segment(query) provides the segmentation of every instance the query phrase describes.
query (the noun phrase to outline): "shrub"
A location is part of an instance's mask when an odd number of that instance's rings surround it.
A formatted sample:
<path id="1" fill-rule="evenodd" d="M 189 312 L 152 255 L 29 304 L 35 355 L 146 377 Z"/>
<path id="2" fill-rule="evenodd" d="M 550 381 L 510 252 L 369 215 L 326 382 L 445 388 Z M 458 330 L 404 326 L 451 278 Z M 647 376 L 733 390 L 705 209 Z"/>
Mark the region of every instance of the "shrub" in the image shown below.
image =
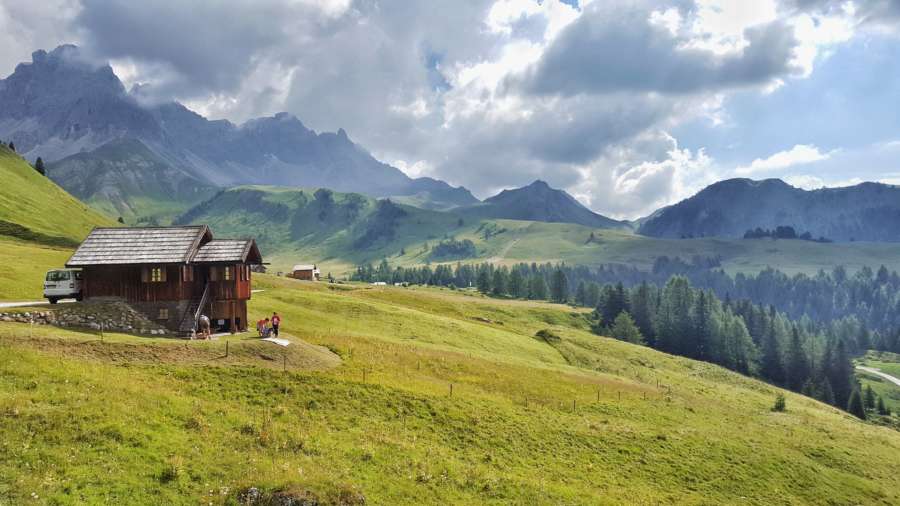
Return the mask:
<path id="1" fill-rule="evenodd" d="M 438 260 L 461 259 L 475 257 L 477 254 L 475 246 L 472 241 L 467 239 L 459 241 L 452 239 L 442 241 L 433 247 L 429 258 L 432 260 Z"/>
<path id="2" fill-rule="evenodd" d="M 786 402 L 784 394 L 779 393 L 776 397 L 774 405 L 772 409 L 773 412 L 786 412 Z"/>
<path id="3" fill-rule="evenodd" d="M 540 338 L 547 342 L 558 342 L 561 340 L 560 336 L 548 329 L 543 329 L 536 332 L 536 337 Z"/>

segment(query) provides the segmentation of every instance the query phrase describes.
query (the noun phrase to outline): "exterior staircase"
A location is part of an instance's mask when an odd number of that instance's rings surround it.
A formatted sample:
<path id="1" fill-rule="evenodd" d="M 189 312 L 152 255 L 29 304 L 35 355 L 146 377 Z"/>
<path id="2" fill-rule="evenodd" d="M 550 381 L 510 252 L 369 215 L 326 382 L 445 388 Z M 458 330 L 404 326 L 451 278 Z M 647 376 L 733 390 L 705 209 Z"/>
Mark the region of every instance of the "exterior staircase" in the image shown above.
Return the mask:
<path id="1" fill-rule="evenodd" d="M 198 322 L 204 308 L 209 303 L 209 282 L 204 286 L 204 290 L 200 298 L 191 300 L 183 315 L 177 332 L 180 337 L 193 337 L 198 329 Z"/>

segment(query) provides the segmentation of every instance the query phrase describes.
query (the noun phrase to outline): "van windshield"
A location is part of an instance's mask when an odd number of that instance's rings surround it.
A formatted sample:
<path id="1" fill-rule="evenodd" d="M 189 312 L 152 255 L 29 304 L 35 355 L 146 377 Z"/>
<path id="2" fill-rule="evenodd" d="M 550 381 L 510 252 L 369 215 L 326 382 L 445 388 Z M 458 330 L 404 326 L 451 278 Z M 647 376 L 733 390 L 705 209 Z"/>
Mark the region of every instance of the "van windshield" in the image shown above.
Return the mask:
<path id="1" fill-rule="evenodd" d="M 49 271 L 46 277 L 46 281 L 66 281 L 70 280 L 70 271 Z"/>

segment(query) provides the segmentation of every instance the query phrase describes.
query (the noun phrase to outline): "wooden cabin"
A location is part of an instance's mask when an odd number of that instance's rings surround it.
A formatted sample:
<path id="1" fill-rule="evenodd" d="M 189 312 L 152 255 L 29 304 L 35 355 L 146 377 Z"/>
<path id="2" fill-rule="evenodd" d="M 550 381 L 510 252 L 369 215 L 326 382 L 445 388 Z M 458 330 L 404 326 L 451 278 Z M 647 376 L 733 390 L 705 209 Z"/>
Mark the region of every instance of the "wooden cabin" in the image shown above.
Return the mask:
<path id="1" fill-rule="evenodd" d="M 251 297 L 251 266 L 262 264 L 261 254 L 254 240 L 214 239 L 207 225 L 141 228 L 95 228 L 66 263 L 67 267 L 81 268 L 83 273 L 83 296 L 85 300 L 117 299 L 125 301 L 151 319 L 180 334 L 187 335 L 196 330 L 199 317 L 203 313 L 210 318 L 214 331 L 242 331 L 248 328 L 247 302 Z"/>
<path id="2" fill-rule="evenodd" d="M 290 276 L 295 279 L 311 281 L 319 281 L 320 276 L 320 272 L 316 265 L 312 264 L 300 264 L 293 266 Z"/>

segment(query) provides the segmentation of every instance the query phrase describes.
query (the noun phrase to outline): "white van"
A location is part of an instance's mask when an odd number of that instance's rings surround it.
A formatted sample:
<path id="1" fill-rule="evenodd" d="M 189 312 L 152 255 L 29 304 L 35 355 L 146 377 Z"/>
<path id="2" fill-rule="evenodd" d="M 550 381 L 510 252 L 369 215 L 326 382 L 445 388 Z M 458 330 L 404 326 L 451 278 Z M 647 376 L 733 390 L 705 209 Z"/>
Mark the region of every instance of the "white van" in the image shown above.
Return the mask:
<path id="1" fill-rule="evenodd" d="M 58 300 L 62 299 L 73 298 L 80 301 L 82 298 L 82 271 L 79 269 L 59 269 L 47 271 L 43 288 L 44 297 L 52 304 L 56 304 Z"/>

